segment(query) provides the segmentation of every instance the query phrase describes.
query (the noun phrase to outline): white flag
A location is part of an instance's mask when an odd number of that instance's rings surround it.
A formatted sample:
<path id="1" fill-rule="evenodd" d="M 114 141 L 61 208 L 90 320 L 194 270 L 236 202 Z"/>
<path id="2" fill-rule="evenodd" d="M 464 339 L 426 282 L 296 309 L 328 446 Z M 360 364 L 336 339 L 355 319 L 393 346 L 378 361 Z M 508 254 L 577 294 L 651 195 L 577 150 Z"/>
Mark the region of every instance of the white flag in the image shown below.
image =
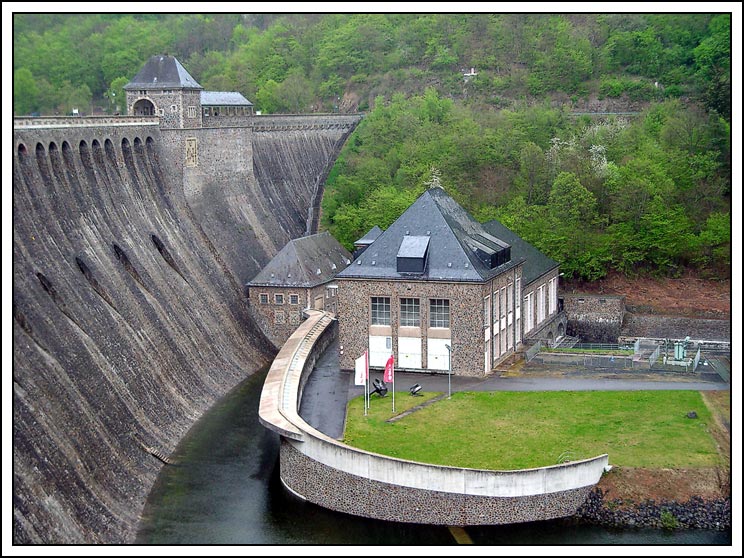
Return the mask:
<path id="1" fill-rule="evenodd" d="M 355 360 L 355 385 L 365 385 L 368 376 L 367 361 L 367 351 L 361 356 Z"/>

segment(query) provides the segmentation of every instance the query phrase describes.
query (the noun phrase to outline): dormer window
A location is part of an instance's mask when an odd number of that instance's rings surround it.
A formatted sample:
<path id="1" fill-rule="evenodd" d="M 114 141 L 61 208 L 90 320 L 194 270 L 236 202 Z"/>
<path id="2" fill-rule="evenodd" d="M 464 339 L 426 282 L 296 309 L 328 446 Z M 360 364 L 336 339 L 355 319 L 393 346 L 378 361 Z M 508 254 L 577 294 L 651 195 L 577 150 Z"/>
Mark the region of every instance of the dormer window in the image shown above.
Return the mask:
<path id="1" fill-rule="evenodd" d="M 428 253 L 430 236 L 404 236 L 399 248 L 397 256 L 397 269 L 398 273 L 424 273 L 425 271 L 428 258 Z"/>

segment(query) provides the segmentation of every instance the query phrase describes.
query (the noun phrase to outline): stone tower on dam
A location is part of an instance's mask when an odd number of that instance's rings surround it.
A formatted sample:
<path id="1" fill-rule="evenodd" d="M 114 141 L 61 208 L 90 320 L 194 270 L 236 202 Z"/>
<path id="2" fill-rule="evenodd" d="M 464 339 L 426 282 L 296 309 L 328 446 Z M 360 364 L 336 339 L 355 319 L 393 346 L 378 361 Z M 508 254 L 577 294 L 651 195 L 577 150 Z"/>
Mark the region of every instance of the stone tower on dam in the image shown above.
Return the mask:
<path id="1" fill-rule="evenodd" d="M 132 543 L 145 500 L 163 463 L 151 454 L 168 454 L 198 417 L 238 382 L 270 362 L 276 350 L 250 317 L 242 287 L 289 240 L 317 230 L 317 214 L 323 183 L 344 142 L 362 117 L 355 115 L 294 115 L 254 116 L 251 103 L 228 92 L 205 92 L 173 56 L 153 57 L 127 87 L 130 116 L 77 118 L 14 118 L 13 155 L 13 536 L 14 543 Z"/>

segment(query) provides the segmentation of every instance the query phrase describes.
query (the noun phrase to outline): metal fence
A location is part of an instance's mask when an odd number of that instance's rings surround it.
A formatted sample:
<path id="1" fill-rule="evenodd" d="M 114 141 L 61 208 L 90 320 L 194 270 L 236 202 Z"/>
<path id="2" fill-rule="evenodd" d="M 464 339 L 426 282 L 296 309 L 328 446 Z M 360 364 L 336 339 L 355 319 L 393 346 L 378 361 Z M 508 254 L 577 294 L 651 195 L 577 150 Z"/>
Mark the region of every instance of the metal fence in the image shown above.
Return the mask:
<path id="1" fill-rule="evenodd" d="M 632 355 L 621 356 L 615 355 L 606 355 L 546 352 L 541 352 L 533 356 L 535 361 L 545 365 L 568 366 L 572 366 L 593 369 L 618 369 L 629 370 L 633 368 L 633 360 Z"/>
<path id="2" fill-rule="evenodd" d="M 548 366 L 572 367 L 590 369 L 635 370 L 641 372 L 651 370 L 659 372 L 675 374 L 687 374 L 696 373 L 699 365 L 711 351 L 714 355 L 717 351 L 726 352 L 718 346 L 726 344 L 722 342 L 708 342 L 713 348 L 702 347 L 699 342 L 694 358 L 687 357 L 681 360 L 675 360 L 669 355 L 663 339 L 639 338 L 631 342 L 616 344 L 582 343 L 577 344 L 572 348 L 580 350 L 601 350 L 609 352 L 627 350 L 633 350 L 633 354 L 606 354 L 554 351 L 545 351 L 546 343 L 538 340 L 525 354 L 526 361 Z M 705 355 L 701 354 L 701 349 L 706 350 Z"/>
<path id="3" fill-rule="evenodd" d="M 611 351 L 624 350 L 628 350 L 631 348 L 621 345 L 617 344 L 599 343 L 576 343 L 570 348 L 585 350 L 594 350 Z"/>

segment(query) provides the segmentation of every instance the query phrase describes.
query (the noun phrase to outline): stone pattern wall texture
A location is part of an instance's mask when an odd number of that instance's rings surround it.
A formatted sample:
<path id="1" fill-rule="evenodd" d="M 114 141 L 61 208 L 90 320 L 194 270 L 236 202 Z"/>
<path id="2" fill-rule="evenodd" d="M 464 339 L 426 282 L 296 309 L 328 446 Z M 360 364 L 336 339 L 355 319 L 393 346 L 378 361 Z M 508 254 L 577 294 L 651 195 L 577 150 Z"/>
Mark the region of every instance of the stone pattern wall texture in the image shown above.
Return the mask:
<path id="1" fill-rule="evenodd" d="M 706 319 L 652 315 L 644 315 L 627 312 L 621 330 L 621 336 L 628 338 L 637 337 L 656 338 L 685 339 L 688 335 L 691 339 L 698 340 L 731 342 L 731 320 Z"/>
<path id="2" fill-rule="evenodd" d="M 241 280 L 264 265 L 289 236 L 304 232 L 306 214 L 323 170 L 331 164 L 345 130 L 319 141 L 324 147 L 316 156 L 301 146 L 315 143 L 310 136 L 283 141 L 280 135 L 261 143 L 260 149 L 284 149 L 289 152 L 261 158 L 255 164 L 277 184 L 257 184 L 249 130 L 220 136 L 199 130 L 200 164 L 211 165 L 201 178 L 184 179 L 184 142 L 195 130 L 162 130 L 147 119 L 132 119 L 119 126 L 75 125 L 16 127 L 13 144 L 13 541 L 17 544 L 76 544 L 133 542 L 139 514 L 162 463 L 142 448 L 152 448 L 167 456 L 199 416 L 239 381 L 270 362 L 276 350 L 251 317 Z M 298 216 L 296 209 L 274 218 L 275 208 L 299 206 L 298 198 L 309 200 Z M 229 212 L 211 212 L 207 205 L 212 199 Z M 264 166 L 281 161 L 285 166 L 274 174 Z M 234 153 L 223 165 L 218 158 L 223 149 Z M 258 228 L 266 238 L 238 230 Z M 303 177 L 296 187 L 292 177 Z"/>
<path id="3" fill-rule="evenodd" d="M 280 450 L 280 467 L 282 480 L 289 489 L 313 503 L 341 512 L 389 521 L 443 525 L 489 525 L 515 523 L 569 516 L 585 501 L 593 486 L 553 493 L 532 496 L 495 498 L 409 488 L 349 474 L 316 462 L 295 449 L 290 442 L 283 438 Z M 329 485 L 335 489 L 328 490 Z"/>
<path id="4" fill-rule="evenodd" d="M 611 295 L 593 295 L 577 293 L 573 294 L 566 293 L 562 295 L 564 302 L 564 310 L 567 316 L 567 334 L 580 337 L 583 342 L 608 343 L 616 343 L 621 331 L 625 310 L 624 297 Z"/>
<path id="5" fill-rule="evenodd" d="M 483 375 L 484 365 L 484 352 L 482 296 L 484 286 L 479 283 L 459 283 L 402 281 L 354 280 L 338 278 L 339 342 L 343 349 L 340 359 L 340 369 L 354 370 L 354 360 L 367 350 L 370 322 L 371 296 L 391 297 L 391 315 L 392 345 L 394 355 L 398 354 L 397 332 L 400 315 L 400 298 L 419 298 L 422 338 L 422 365 L 426 367 L 429 314 L 429 299 L 450 299 L 450 327 L 452 343 L 452 373 L 479 377 Z M 478 332 L 477 338 L 473 338 L 472 331 Z"/>
<path id="6" fill-rule="evenodd" d="M 262 330 L 277 347 L 281 347 L 296 329 L 303 317 L 302 313 L 304 309 L 308 307 L 308 295 L 311 290 L 306 288 L 264 287 L 250 287 L 249 294 L 249 302 L 252 313 Z M 296 294 L 299 298 L 299 304 L 290 304 L 290 294 Z M 275 293 L 283 296 L 283 302 L 279 305 L 275 301 Z M 261 303 L 261 294 L 267 294 L 269 303 Z"/>

